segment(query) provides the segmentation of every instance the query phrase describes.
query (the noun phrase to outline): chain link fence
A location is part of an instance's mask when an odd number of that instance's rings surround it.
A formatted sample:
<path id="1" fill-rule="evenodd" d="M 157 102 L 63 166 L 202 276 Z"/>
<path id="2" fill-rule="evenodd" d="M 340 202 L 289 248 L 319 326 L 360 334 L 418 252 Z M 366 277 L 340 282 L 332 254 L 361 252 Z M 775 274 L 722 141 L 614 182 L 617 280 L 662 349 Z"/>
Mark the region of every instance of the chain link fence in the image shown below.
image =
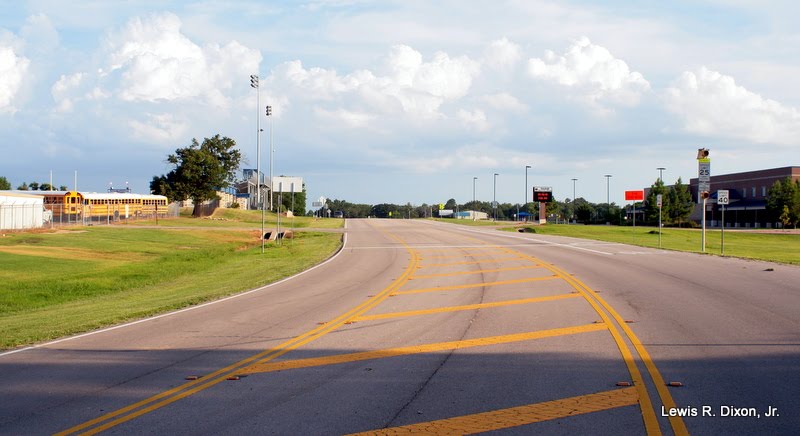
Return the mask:
<path id="1" fill-rule="evenodd" d="M 0 230 L 19 230 L 41 228 L 50 228 L 73 225 L 108 225 L 135 220 L 174 218 L 180 215 L 180 207 L 176 202 L 165 206 L 157 206 L 152 205 L 136 207 L 129 205 L 81 205 L 50 204 L 40 205 L 34 204 L 0 205 Z"/>

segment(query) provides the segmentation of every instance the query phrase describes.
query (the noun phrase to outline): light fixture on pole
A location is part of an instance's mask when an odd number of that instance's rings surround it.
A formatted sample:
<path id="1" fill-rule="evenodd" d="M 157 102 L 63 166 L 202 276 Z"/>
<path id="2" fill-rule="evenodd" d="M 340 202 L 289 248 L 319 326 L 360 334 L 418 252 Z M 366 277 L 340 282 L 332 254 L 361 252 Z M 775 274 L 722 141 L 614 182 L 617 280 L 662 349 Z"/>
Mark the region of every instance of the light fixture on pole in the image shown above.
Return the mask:
<path id="1" fill-rule="evenodd" d="M 667 168 L 662 167 L 658 167 L 657 169 L 659 172 L 659 179 L 657 179 L 663 183 L 663 171 Z"/>
<path id="2" fill-rule="evenodd" d="M 606 219 L 608 219 L 608 215 L 610 214 L 610 179 L 612 175 L 607 174 L 603 176 L 606 177 L 607 181 L 607 215 Z"/>
<path id="3" fill-rule="evenodd" d="M 497 206 L 496 197 L 496 178 L 499 174 L 498 173 L 494 173 L 493 178 L 493 201 L 492 205 L 493 209 L 493 221 L 496 221 L 496 210 Z"/>
<path id="4" fill-rule="evenodd" d="M 528 188 L 528 169 L 532 168 L 532 166 L 530 165 L 526 165 L 525 168 L 525 187 L 524 200 L 525 200 L 523 204 L 527 206 L 528 200 L 527 202 Z"/>
<path id="5" fill-rule="evenodd" d="M 270 183 L 269 188 L 270 192 L 269 201 L 269 207 L 272 212 L 273 206 L 273 186 L 274 182 L 273 177 L 273 127 L 272 106 L 268 105 L 266 108 L 266 115 L 270 120 Z"/>
<path id="6" fill-rule="evenodd" d="M 573 184 L 573 189 L 572 208 L 572 216 L 573 222 L 575 219 L 575 209 L 576 189 L 576 184 L 577 178 L 572 178 Z"/>
<path id="7" fill-rule="evenodd" d="M 256 203 L 257 207 L 261 207 L 261 184 L 260 167 L 261 157 L 260 134 L 260 112 L 259 114 L 260 102 L 259 77 L 258 75 L 250 75 L 250 86 L 256 90 L 257 94 L 257 127 L 256 131 L 257 135 L 257 162 L 256 185 Z M 262 233 L 262 240 L 263 238 L 263 231 Z"/>
<path id="8" fill-rule="evenodd" d="M 477 177 L 473 177 L 473 210 L 476 206 L 476 182 L 478 178 Z M 475 221 L 475 219 L 476 211 L 474 210 L 472 211 L 473 221 Z"/>

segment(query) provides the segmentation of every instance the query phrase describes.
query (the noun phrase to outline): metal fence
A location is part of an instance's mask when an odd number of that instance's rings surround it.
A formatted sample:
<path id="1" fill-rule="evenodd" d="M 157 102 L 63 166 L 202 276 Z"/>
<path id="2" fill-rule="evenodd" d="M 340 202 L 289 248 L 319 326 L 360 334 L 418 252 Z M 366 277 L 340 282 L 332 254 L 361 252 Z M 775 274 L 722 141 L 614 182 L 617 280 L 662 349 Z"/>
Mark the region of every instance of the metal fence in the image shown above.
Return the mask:
<path id="1" fill-rule="evenodd" d="M 165 208 L 162 206 L 157 209 L 153 207 L 137 209 L 124 205 L 87 205 L 77 208 L 73 205 L 51 204 L 40 205 L 34 204 L 10 205 L 0 205 L 0 230 L 17 230 L 41 228 L 51 228 L 59 226 L 80 225 L 107 225 L 134 220 L 170 218 L 179 217 L 180 209 L 177 203 L 172 203 Z"/>

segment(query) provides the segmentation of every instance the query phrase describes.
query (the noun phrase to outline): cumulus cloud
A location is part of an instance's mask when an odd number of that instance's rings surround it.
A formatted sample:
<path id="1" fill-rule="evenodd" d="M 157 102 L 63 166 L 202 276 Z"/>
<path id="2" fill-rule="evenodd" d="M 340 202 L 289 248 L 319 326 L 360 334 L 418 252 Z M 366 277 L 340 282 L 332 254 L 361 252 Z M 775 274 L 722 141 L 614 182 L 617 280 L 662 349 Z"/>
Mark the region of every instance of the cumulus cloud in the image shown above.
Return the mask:
<path id="1" fill-rule="evenodd" d="M 132 120 L 127 123 L 135 137 L 149 142 L 153 142 L 163 144 L 171 144 L 185 139 L 189 126 L 186 120 L 179 119 L 171 114 L 146 114 L 147 118 L 146 121 Z"/>
<path id="2" fill-rule="evenodd" d="M 22 84 L 23 78 L 28 70 L 30 63 L 29 59 L 17 55 L 12 47 L 4 45 L 0 45 L 0 113 L 14 113 L 16 109 L 13 104 L 15 98 Z"/>
<path id="3" fill-rule="evenodd" d="M 626 62 L 616 58 L 604 47 L 592 44 L 588 38 L 584 37 L 579 40 L 562 55 L 558 55 L 551 51 L 545 53 L 544 59 L 536 58 L 530 59 L 528 63 L 528 72 L 534 78 L 546 80 L 574 89 L 577 95 L 593 104 L 611 103 L 626 106 L 636 106 L 642 95 L 650 89 L 650 84 L 640 73 L 631 71 Z"/>
<path id="4" fill-rule="evenodd" d="M 470 111 L 460 109 L 457 114 L 457 118 L 461 120 L 463 124 L 470 128 L 474 129 L 480 132 L 487 131 L 490 127 L 486 116 L 484 112 L 478 109 Z"/>
<path id="5" fill-rule="evenodd" d="M 207 103 L 222 107 L 227 105 L 225 91 L 232 88 L 234 80 L 241 80 L 256 71 L 262 58 L 258 50 L 250 49 L 235 41 L 223 45 L 211 44 L 201 47 L 181 33 L 181 20 L 173 14 L 166 13 L 131 19 L 121 30 L 109 36 L 107 42 L 108 55 L 107 60 L 108 66 L 102 74 L 121 72 L 120 96 L 123 100 L 152 102 L 162 100 L 166 101 L 198 97 L 204 99 Z"/>
<path id="6" fill-rule="evenodd" d="M 520 46 L 510 41 L 505 37 L 491 43 L 484 53 L 484 63 L 489 67 L 500 70 L 508 70 L 512 68 L 518 63 L 521 58 L 521 50 Z"/>
<path id="7" fill-rule="evenodd" d="M 684 72 L 666 92 L 666 104 L 668 109 L 683 119 L 685 129 L 690 132 L 706 135 L 714 135 L 744 139 L 759 143 L 773 143 L 791 145 L 797 145 L 800 141 L 800 111 L 796 108 L 785 106 L 775 100 L 767 99 L 736 84 L 734 78 L 702 67 L 696 72 Z"/>
<path id="8" fill-rule="evenodd" d="M 62 74 L 60 78 L 51 88 L 51 94 L 57 105 L 55 110 L 58 112 L 70 112 L 73 108 L 73 100 L 71 96 L 73 94 L 73 90 L 80 86 L 84 75 L 82 72 L 67 76 Z"/>
<path id="9" fill-rule="evenodd" d="M 507 93 L 499 93 L 497 94 L 487 95 L 482 98 L 488 105 L 497 110 L 515 113 L 521 113 L 528 110 L 528 106 L 515 97 Z"/>
<path id="10" fill-rule="evenodd" d="M 392 47 L 384 62 L 385 73 L 377 74 L 369 70 L 358 70 L 346 75 L 340 75 L 334 70 L 319 68 L 305 68 L 299 60 L 283 63 L 277 67 L 270 78 L 270 87 L 283 90 L 294 98 L 305 100 L 343 101 L 347 99 L 350 104 L 364 106 L 385 113 L 402 112 L 423 118 L 440 118 L 439 108 L 446 102 L 459 99 L 467 94 L 474 79 L 480 73 L 480 64 L 465 56 L 453 57 L 443 52 L 436 52 L 430 60 L 425 61 L 421 53 L 406 45 L 397 45 Z"/>

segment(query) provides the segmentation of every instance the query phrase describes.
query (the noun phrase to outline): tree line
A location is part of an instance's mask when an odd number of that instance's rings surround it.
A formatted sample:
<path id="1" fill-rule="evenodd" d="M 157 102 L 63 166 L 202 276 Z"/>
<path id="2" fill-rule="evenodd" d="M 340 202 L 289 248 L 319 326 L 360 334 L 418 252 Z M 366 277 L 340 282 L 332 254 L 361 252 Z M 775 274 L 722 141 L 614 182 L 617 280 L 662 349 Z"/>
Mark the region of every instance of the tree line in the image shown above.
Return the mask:
<path id="1" fill-rule="evenodd" d="M 62 185 L 57 189 L 53 188 L 55 187 L 49 183 L 44 183 L 34 182 L 26 183 L 24 182 L 15 189 L 22 191 L 56 191 L 54 190 L 63 191 L 67 191 L 69 187 Z M 11 184 L 6 177 L 0 175 L 0 190 L 11 190 Z"/>

